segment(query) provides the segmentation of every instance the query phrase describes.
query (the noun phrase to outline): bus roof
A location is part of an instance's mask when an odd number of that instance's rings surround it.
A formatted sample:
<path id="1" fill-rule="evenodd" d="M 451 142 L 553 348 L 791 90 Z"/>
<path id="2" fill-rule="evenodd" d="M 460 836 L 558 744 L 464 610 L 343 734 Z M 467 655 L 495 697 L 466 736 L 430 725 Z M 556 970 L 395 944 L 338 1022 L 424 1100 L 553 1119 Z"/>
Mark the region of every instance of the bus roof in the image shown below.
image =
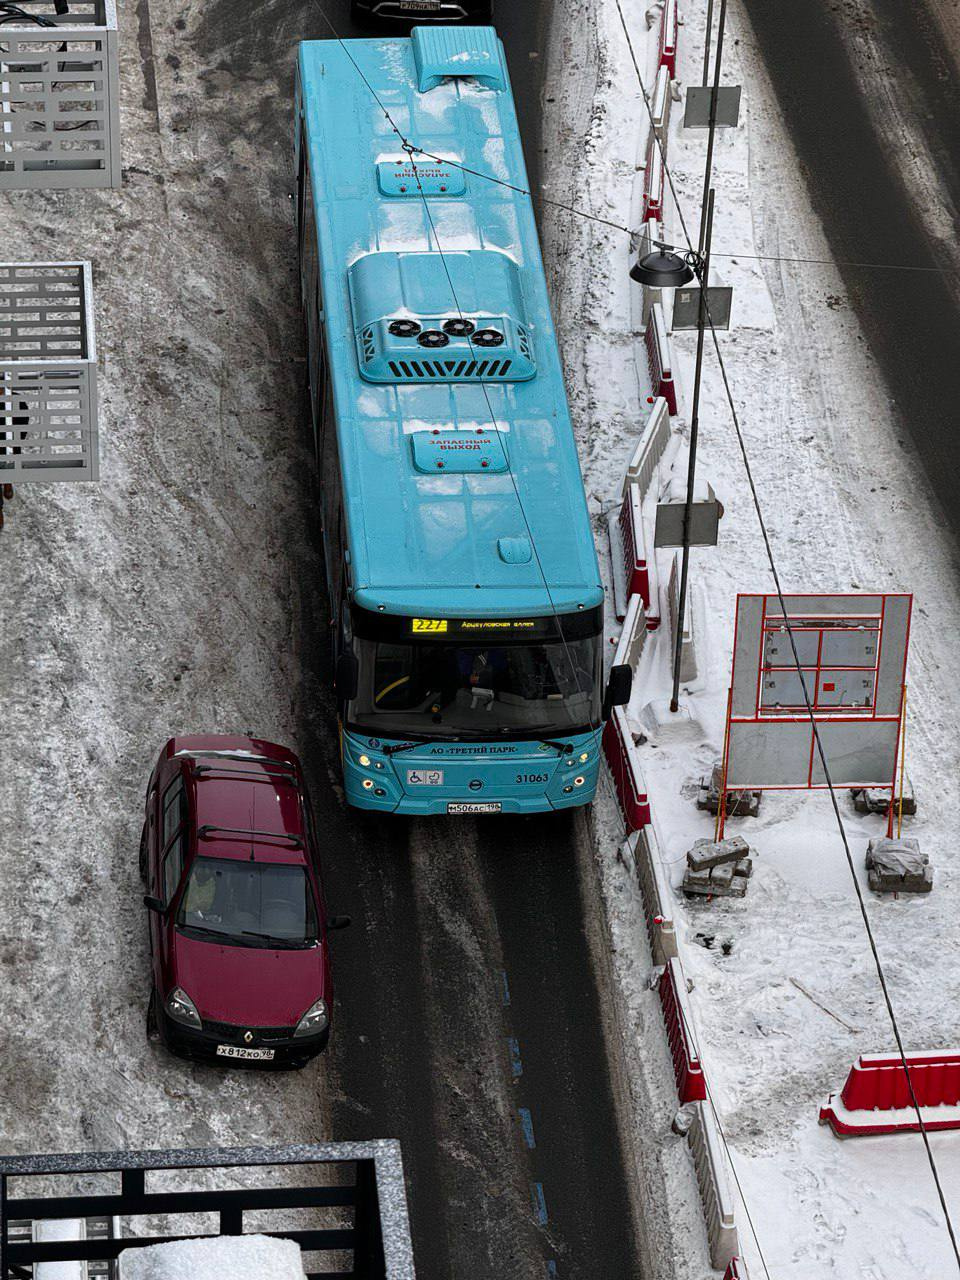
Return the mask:
<path id="1" fill-rule="evenodd" d="M 354 597 L 361 606 L 407 615 L 506 616 L 596 607 L 603 594 L 529 196 L 477 175 L 487 174 L 527 191 L 527 178 L 503 49 L 492 28 L 415 28 L 410 38 L 303 42 L 299 54 L 299 86 L 314 199 L 327 346 L 336 416 Z M 457 164 L 417 159 L 421 188 L 385 109 L 416 148 Z M 443 336 L 443 325 L 466 317 L 476 326 L 475 337 Z M 419 341 L 415 326 L 431 331 L 434 349 Z"/>

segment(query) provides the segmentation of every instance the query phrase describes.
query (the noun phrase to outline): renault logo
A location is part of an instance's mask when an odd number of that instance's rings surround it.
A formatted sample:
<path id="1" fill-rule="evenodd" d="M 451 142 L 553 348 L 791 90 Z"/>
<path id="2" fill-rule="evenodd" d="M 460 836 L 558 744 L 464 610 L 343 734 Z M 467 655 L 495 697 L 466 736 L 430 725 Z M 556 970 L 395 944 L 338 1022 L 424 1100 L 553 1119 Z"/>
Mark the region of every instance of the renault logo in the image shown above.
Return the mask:
<path id="1" fill-rule="evenodd" d="M 254 1036 L 252 1032 L 248 1030 L 244 1034 L 243 1039 L 246 1044 L 250 1044 L 254 1041 Z"/>

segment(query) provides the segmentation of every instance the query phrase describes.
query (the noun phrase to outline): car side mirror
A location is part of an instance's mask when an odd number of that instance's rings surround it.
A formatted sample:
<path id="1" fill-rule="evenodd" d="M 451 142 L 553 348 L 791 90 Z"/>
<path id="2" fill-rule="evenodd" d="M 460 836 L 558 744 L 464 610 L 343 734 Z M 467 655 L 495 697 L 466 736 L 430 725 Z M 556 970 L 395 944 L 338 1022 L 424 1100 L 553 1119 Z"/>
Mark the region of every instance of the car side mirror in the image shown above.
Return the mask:
<path id="1" fill-rule="evenodd" d="M 618 664 L 611 668 L 603 703 L 603 720 L 608 719 L 613 707 L 625 705 L 629 703 L 632 691 L 633 672 L 630 666 L 623 664 Z"/>
<path id="2" fill-rule="evenodd" d="M 335 671 L 335 689 L 339 702 L 344 703 L 356 697 L 358 690 L 358 684 L 359 666 L 357 658 L 352 653 L 344 652 L 338 658 Z"/>
<path id="3" fill-rule="evenodd" d="M 143 903 L 146 908 L 151 911 L 159 914 L 163 914 L 165 909 L 161 900 L 157 897 L 150 895 L 145 895 L 143 899 Z"/>
<path id="4" fill-rule="evenodd" d="M 351 917 L 347 915 L 342 915 L 338 916 L 333 916 L 328 919 L 326 923 L 326 928 L 328 932 L 344 929 L 352 923 Z"/>

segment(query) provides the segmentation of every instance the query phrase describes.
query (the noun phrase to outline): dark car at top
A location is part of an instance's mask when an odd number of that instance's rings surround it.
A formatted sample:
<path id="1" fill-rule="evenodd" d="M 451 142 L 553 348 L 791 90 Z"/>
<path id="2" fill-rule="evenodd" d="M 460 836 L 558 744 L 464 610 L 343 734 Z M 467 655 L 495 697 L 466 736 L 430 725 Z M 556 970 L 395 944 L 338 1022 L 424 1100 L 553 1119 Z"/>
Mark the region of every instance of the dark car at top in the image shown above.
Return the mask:
<path id="1" fill-rule="evenodd" d="M 372 25 L 381 22 L 392 25 L 400 23 L 456 23 L 461 22 L 486 24 L 493 22 L 493 0 L 351 0 L 351 16 L 363 25 Z"/>
<path id="2" fill-rule="evenodd" d="M 162 750 L 148 784 L 140 860 L 149 915 L 152 979 L 147 1029 L 177 1054 L 235 1064 L 298 1068 L 325 1048 L 330 1032 L 333 991 L 326 930 L 347 922 L 327 919 L 320 871 L 316 829 L 297 756 L 272 742 L 244 736 L 207 735 L 172 738 Z"/>

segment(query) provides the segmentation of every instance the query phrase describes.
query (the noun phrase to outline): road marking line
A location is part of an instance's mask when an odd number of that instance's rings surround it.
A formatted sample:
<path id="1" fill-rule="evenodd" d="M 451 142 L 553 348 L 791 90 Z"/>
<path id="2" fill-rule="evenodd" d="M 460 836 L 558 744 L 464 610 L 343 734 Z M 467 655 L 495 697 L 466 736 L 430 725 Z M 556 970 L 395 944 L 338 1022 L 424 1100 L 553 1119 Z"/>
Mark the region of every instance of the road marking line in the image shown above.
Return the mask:
<path id="1" fill-rule="evenodd" d="M 558 1276 L 557 1264 L 555 1260 L 552 1259 L 547 1261 L 546 1268 L 546 1273 L 549 1280 L 555 1280 Z"/>
<path id="2" fill-rule="evenodd" d="M 533 1182 L 531 1185 L 531 1197 L 534 1213 L 537 1218 L 539 1225 L 545 1227 L 548 1222 L 548 1217 L 543 1188 L 541 1182 Z"/>
<path id="3" fill-rule="evenodd" d="M 518 1111 L 525 1141 L 528 1148 L 532 1150 L 536 1146 L 531 1112 L 526 1108 L 519 1108 Z"/>
<path id="4" fill-rule="evenodd" d="M 510 1052 L 512 1073 L 514 1078 L 519 1078 L 523 1072 L 522 1062 L 518 1040 L 511 1036 L 508 1041 Z"/>
<path id="5" fill-rule="evenodd" d="M 505 1007 L 509 1007 L 511 1003 L 510 990 L 506 971 L 501 971 L 502 991 L 502 1002 Z"/>

